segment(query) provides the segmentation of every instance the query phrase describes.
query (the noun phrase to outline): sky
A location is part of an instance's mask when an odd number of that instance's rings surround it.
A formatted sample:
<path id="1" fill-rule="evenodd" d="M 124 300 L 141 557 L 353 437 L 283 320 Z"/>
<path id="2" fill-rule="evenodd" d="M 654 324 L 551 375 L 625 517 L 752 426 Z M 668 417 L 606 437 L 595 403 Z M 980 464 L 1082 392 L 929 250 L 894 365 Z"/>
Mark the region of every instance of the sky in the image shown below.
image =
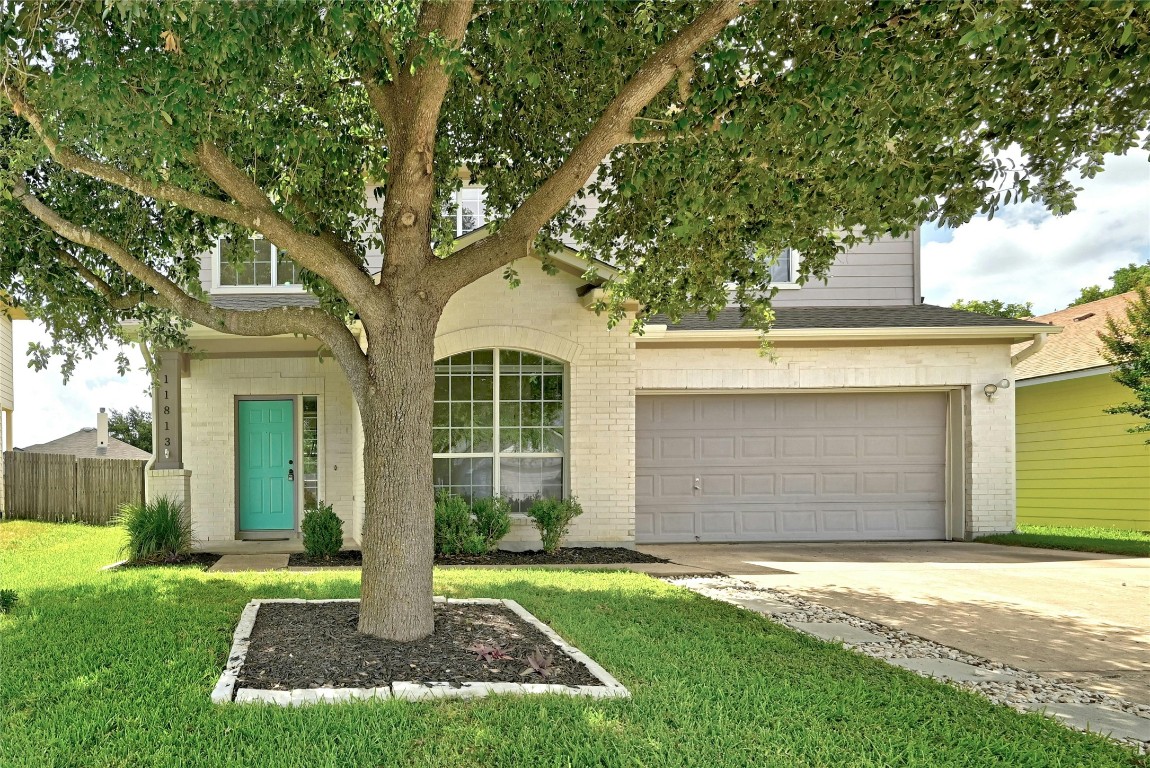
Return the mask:
<path id="1" fill-rule="evenodd" d="M 958 299 L 998 299 L 1008 302 L 1032 302 L 1035 313 L 1042 314 L 1067 307 L 1085 285 L 1110 285 L 1110 276 L 1117 267 L 1150 261 L 1150 164 L 1146 151 L 1132 151 L 1123 156 L 1107 156 L 1103 172 L 1091 179 L 1077 180 L 1076 211 L 1055 218 L 1041 204 L 1032 202 L 1005 207 L 991 221 L 982 216 L 954 229 L 939 229 L 927 224 L 922 231 L 922 287 L 926 303 L 947 306 Z"/>
<path id="2" fill-rule="evenodd" d="M 1106 285 L 1113 270 L 1132 262 L 1150 260 L 1150 167 L 1147 152 L 1133 151 L 1124 156 L 1109 156 L 1104 171 L 1093 179 L 1081 180 L 1075 212 L 1054 218 L 1040 204 L 1029 203 L 1007 207 L 988 222 L 983 216 L 955 229 L 922 228 L 923 293 L 928 304 L 948 305 L 958 298 L 997 299 L 1010 302 L 1032 302 L 1037 314 L 1064 308 L 1088 284 Z M 15 391 L 14 443 L 21 447 L 62 437 L 83 427 L 94 427 L 98 408 L 125 410 L 133 405 L 150 410 L 147 378 L 138 349 L 128 351 L 135 370 L 123 378 L 117 375 L 113 350 L 78 365 L 72 379 L 65 385 L 56 365 L 38 374 L 27 367 L 27 343 L 46 340 L 44 329 L 28 320 L 14 322 Z"/>

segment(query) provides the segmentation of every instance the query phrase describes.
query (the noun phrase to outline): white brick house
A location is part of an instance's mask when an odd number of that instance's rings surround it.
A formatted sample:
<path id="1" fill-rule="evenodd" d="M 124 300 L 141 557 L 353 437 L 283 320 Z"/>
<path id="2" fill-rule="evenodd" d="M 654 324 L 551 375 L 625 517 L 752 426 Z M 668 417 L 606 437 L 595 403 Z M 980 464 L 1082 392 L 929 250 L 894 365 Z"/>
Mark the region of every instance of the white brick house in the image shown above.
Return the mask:
<path id="1" fill-rule="evenodd" d="M 515 290 L 496 272 L 453 297 L 438 328 L 435 439 L 436 484 L 472 496 L 501 494 L 520 504 L 538 495 L 578 495 L 586 512 L 572 527 L 571 544 L 629 545 L 645 542 L 964 538 L 1014 528 L 1014 400 L 1010 346 L 1056 329 L 920 304 L 918 235 L 860 247 L 842 255 L 826 284 L 785 285 L 775 301 L 774 358 L 761 355 L 757 331 L 743 328 L 738 310 L 731 307 L 716 318 L 653 323 L 638 337 L 594 314 L 583 263 L 564 256 L 555 277 L 526 262 L 515 265 L 523 283 Z M 156 402 L 157 457 L 149 492 L 185 497 L 201 547 L 244 538 L 295 538 L 304 505 L 317 497 L 331 504 L 345 521 L 345 532 L 357 538 L 363 522 L 362 440 L 356 405 L 338 364 L 321 358 L 314 340 L 236 338 L 196 327 L 191 334 L 196 354 L 165 353 Z M 202 282 L 215 303 L 239 309 L 312 300 L 293 283 L 294 267 L 257 243 L 250 267 L 221 269 L 218 254 L 204 256 Z M 539 544 L 533 529 L 519 516 L 504 546 L 521 549 Z M 272 480 L 274 500 L 267 499 L 267 464 L 290 479 Z"/>

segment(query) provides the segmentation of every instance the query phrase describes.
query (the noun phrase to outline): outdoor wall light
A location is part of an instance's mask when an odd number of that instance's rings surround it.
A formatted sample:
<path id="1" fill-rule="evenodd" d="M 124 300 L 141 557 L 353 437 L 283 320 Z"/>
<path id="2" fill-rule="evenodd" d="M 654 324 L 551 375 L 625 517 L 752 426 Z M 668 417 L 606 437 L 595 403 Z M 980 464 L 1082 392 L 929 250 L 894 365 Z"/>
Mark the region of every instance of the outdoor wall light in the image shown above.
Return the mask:
<path id="1" fill-rule="evenodd" d="M 1005 389 L 1009 388 L 1011 386 L 1011 382 L 1007 379 L 1003 379 L 996 384 L 992 383 L 984 386 L 983 391 L 988 401 L 992 399 L 995 394 L 1000 388 Z"/>

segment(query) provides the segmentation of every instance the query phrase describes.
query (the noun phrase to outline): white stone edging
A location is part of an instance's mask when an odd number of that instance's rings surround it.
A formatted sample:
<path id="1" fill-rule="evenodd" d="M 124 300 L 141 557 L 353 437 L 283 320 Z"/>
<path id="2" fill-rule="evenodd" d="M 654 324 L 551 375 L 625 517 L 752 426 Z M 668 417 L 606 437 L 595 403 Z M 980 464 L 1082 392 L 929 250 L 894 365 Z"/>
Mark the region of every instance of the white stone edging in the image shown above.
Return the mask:
<path id="1" fill-rule="evenodd" d="M 300 706 L 323 703 L 393 699 L 411 701 L 450 698 L 470 699 L 502 694 L 556 694 L 597 698 L 630 698 L 630 692 L 612 675 L 515 601 L 489 598 L 451 599 L 435 595 L 433 602 L 500 606 L 508 609 L 541 632 L 571 659 L 584 665 L 603 684 L 571 686 L 557 684 L 486 682 L 463 683 L 459 686 L 444 682 L 423 683 L 408 681 L 394 681 L 388 686 L 372 688 L 324 688 L 287 690 L 236 688 L 240 671 L 246 658 L 258 610 L 265 603 L 312 603 L 359 602 L 357 598 L 309 600 L 298 598 L 254 599 L 245 606 L 237 625 L 227 663 L 211 695 L 213 704 L 238 703 L 259 703 L 283 706 Z"/>

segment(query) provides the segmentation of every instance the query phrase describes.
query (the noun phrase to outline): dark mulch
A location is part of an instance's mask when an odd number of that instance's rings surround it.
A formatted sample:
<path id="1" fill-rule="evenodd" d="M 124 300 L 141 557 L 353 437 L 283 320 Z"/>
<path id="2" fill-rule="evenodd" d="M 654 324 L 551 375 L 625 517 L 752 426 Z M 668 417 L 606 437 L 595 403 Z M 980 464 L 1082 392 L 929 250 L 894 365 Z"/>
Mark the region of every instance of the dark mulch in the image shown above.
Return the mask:
<path id="1" fill-rule="evenodd" d="M 171 560 L 165 560 L 142 562 L 136 562 L 128 561 L 117 566 L 118 569 L 166 566 L 195 567 L 205 570 L 215 564 L 223 555 L 212 553 L 190 553 Z"/>
<path id="2" fill-rule="evenodd" d="M 517 552 L 499 550 L 481 555 L 435 556 L 436 565 L 576 565 L 642 563 L 664 563 L 668 560 L 621 547 L 574 547 L 560 549 L 552 556 L 540 550 Z M 362 566 L 361 552 L 356 550 L 342 551 L 329 560 L 310 560 L 305 553 L 294 553 L 289 556 L 289 566 Z"/>
<path id="3" fill-rule="evenodd" d="M 240 671 L 237 687 L 284 690 L 329 687 L 369 688 L 386 686 L 395 681 L 462 683 L 467 682 L 507 682 L 576 685 L 598 685 L 602 684 L 580 663 L 567 656 L 542 633 L 502 606 L 454 604 L 435 604 L 435 628 L 431 636 L 413 643 L 389 642 L 357 632 L 359 602 L 311 603 L 261 603 L 250 639 L 248 654 Z M 556 671 L 552 677 L 520 674 L 528 667 L 523 660 L 537 648 L 553 657 Z M 485 662 L 466 648 L 478 643 L 497 646 L 514 658 Z"/>

